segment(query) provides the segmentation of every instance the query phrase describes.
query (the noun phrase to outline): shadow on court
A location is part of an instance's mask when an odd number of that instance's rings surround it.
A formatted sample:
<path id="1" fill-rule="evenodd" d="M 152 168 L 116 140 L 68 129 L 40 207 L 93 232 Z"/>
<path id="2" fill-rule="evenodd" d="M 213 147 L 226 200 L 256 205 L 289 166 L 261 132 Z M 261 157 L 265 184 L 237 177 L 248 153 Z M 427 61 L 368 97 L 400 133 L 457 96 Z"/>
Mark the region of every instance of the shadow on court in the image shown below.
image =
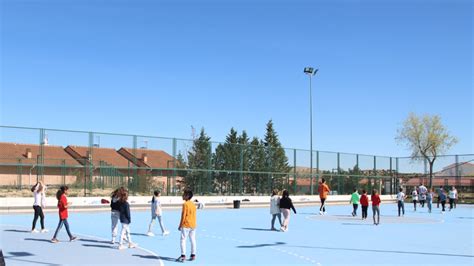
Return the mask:
<path id="1" fill-rule="evenodd" d="M 139 236 L 148 236 L 148 235 L 141 233 L 130 233 L 130 235 Z"/>
<path id="2" fill-rule="evenodd" d="M 474 256 L 472 255 L 459 254 L 439 253 L 424 252 L 410 251 L 388 250 L 365 249 L 347 248 L 324 247 L 320 246 L 286 246 L 289 247 L 305 248 L 312 249 L 335 250 L 351 251 L 360 252 L 368 252 L 385 253 L 406 254 L 420 255 L 437 256 L 442 256 L 463 257 L 474 258 Z"/>
<path id="3" fill-rule="evenodd" d="M 161 256 L 147 255 L 141 255 L 135 254 L 131 256 L 139 257 L 145 259 L 152 259 L 157 260 L 159 259 L 163 261 L 176 262 L 177 262 L 177 258 L 165 257 Z"/>
<path id="4" fill-rule="evenodd" d="M 50 243 L 52 242 L 48 239 L 44 239 L 28 238 L 23 239 L 28 241 L 32 241 L 45 242 Z"/>
<path id="5" fill-rule="evenodd" d="M 285 242 L 276 242 L 273 244 L 259 244 L 251 245 L 237 246 L 237 248 L 254 248 L 267 247 L 283 245 L 287 245 L 286 244 Z"/>
<path id="6" fill-rule="evenodd" d="M 97 243 L 110 244 L 110 241 L 95 240 L 91 239 L 80 239 L 77 241 L 88 242 Z"/>
<path id="7" fill-rule="evenodd" d="M 117 249 L 112 246 L 99 245 L 87 244 L 82 244 L 82 246 L 87 247 L 103 248 L 108 249 Z"/>
<path id="8" fill-rule="evenodd" d="M 263 228 L 242 228 L 240 229 L 246 230 L 261 231 L 274 231 L 274 230 Z"/>
<path id="9" fill-rule="evenodd" d="M 25 233 L 31 233 L 31 231 L 27 230 L 22 230 L 12 229 L 9 229 L 5 230 L 2 231 L 6 232 L 10 232 Z"/>

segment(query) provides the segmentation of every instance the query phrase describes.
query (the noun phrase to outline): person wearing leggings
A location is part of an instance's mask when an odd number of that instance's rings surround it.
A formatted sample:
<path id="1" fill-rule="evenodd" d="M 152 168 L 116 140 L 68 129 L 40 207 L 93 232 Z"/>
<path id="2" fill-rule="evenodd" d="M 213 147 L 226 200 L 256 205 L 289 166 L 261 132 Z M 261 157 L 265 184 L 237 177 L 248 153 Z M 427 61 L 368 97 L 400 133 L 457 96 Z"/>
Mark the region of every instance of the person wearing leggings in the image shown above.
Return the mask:
<path id="1" fill-rule="evenodd" d="M 41 229 L 41 233 L 49 232 L 48 231 L 44 225 L 44 216 L 43 209 L 45 206 L 45 202 L 46 198 L 45 193 L 45 189 L 46 189 L 44 185 L 41 181 L 38 181 L 31 189 L 34 195 L 34 202 L 33 206 L 34 212 L 34 219 L 33 219 L 31 232 L 34 233 L 38 233 L 39 231 L 35 229 L 38 218 L 40 218 Z"/>
<path id="2" fill-rule="evenodd" d="M 325 203 L 327 196 L 330 191 L 330 190 L 324 178 L 323 177 L 321 181 L 319 184 L 318 190 L 320 198 L 321 203 L 320 212 L 319 210 L 320 215 L 326 214 Z"/>

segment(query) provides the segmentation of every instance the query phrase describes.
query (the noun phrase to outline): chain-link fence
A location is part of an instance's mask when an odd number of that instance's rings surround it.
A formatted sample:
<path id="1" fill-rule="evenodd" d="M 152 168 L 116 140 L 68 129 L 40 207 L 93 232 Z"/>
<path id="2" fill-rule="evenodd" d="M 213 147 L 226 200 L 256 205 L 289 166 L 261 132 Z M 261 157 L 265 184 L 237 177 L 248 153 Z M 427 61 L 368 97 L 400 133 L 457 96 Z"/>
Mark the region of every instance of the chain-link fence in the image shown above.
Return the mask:
<path id="1" fill-rule="evenodd" d="M 289 190 L 291 194 L 317 194 L 319 181 L 324 177 L 331 188 L 333 194 L 350 194 L 354 188 L 368 190 L 377 189 L 383 194 L 394 194 L 400 186 L 414 185 L 409 182 L 426 182 L 429 175 L 425 161 L 391 157 L 319 151 L 313 151 L 313 169 L 310 169 L 310 152 L 307 150 L 272 147 L 259 142 L 242 141 L 238 143 L 221 143 L 197 138 L 193 140 L 173 138 L 94 132 L 0 126 L 0 188 L 2 196 L 29 196 L 29 188 L 39 180 L 45 181 L 53 194 L 54 188 L 64 184 L 69 186 L 72 195 L 91 196 L 104 196 L 110 194 L 115 187 L 126 186 L 134 195 L 147 195 L 156 189 L 162 190 L 164 195 L 177 195 L 185 187 L 191 187 L 197 194 L 208 195 L 268 195 L 273 188 Z M 439 156 L 435 164 L 435 180 L 446 185 L 458 185 L 472 192 L 474 173 L 474 155 L 455 155 L 453 156 Z"/>

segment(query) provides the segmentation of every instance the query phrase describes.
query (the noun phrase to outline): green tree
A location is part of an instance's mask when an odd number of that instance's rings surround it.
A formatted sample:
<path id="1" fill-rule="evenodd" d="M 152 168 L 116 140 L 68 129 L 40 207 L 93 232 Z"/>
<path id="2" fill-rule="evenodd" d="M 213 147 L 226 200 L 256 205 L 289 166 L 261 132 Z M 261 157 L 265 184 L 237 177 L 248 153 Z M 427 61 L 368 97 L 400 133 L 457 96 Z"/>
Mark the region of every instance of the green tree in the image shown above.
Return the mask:
<path id="1" fill-rule="evenodd" d="M 398 129 L 397 139 L 399 143 L 405 144 L 411 151 L 411 156 L 412 160 L 426 160 L 429 164 L 429 187 L 432 187 L 433 167 L 435 161 L 439 155 L 444 153 L 451 147 L 457 143 L 457 139 L 449 134 L 438 115 L 424 115 L 420 117 L 413 113 L 410 113 L 408 117 L 404 122 L 402 127 Z"/>
<path id="2" fill-rule="evenodd" d="M 265 160 L 267 172 L 271 173 L 269 182 L 266 189 L 271 190 L 272 187 L 280 189 L 284 188 L 284 183 L 285 177 L 289 174 L 290 168 L 288 163 L 288 159 L 282 146 L 274 129 L 272 119 L 266 124 L 266 133 L 264 137 L 265 156 Z"/>
<path id="3" fill-rule="evenodd" d="M 210 137 L 206 135 L 203 127 L 198 138 L 193 140 L 193 146 L 188 153 L 188 166 L 190 171 L 184 178 L 186 188 L 190 188 L 196 193 L 200 193 L 211 192 L 213 189 L 209 171 L 211 167 L 211 163 L 212 155 L 211 148 Z"/>
<path id="4" fill-rule="evenodd" d="M 249 148 L 249 157 L 248 161 L 250 173 L 245 185 L 247 191 L 251 192 L 260 193 L 264 192 L 263 190 L 264 186 L 263 185 L 263 180 L 267 177 L 260 172 L 266 171 L 265 156 L 265 148 L 262 142 L 256 137 L 254 137 L 251 142 Z"/>

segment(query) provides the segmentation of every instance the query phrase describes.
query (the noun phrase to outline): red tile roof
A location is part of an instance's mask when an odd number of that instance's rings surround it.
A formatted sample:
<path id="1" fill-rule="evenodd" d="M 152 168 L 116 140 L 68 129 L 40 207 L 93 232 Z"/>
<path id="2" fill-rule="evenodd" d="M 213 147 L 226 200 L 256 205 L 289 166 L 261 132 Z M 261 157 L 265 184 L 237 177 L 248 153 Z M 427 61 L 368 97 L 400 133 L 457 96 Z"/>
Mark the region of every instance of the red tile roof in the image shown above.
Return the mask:
<path id="1" fill-rule="evenodd" d="M 26 144 L 8 143 L 0 142 L 0 163 L 9 164 L 13 163 L 17 164 L 19 159 L 21 159 L 21 162 L 27 164 L 35 164 L 37 161 L 37 157 L 40 153 L 40 145 L 30 144 Z M 67 165 L 78 165 L 78 162 L 65 152 L 63 146 L 54 146 L 47 145 L 43 146 L 44 158 L 44 164 L 49 165 L 61 165 L 64 163 Z M 27 158 L 27 149 L 31 150 L 31 159 Z"/>
<path id="2" fill-rule="evenodd" d="M 100 164 L 100 160 L 110 165 L 112 165 L 118 168 L 127 168 L 129 165 L 128 161 L 123 157 L 118 154 L 115 149 L 111 148 L 102 148 L 94 147 L 92 151 L 92 158 L 93 164 L 98 165 Z M 65 150 L 68 151 L 71 156 L 76 157 L 75 154 L 79 155 L 81 157 L 76 159 L 84 164 L 84 160 L 88 159 L 88 155 L 89 147 L 81 146 L 76 146 L 68 145 Z"/>

